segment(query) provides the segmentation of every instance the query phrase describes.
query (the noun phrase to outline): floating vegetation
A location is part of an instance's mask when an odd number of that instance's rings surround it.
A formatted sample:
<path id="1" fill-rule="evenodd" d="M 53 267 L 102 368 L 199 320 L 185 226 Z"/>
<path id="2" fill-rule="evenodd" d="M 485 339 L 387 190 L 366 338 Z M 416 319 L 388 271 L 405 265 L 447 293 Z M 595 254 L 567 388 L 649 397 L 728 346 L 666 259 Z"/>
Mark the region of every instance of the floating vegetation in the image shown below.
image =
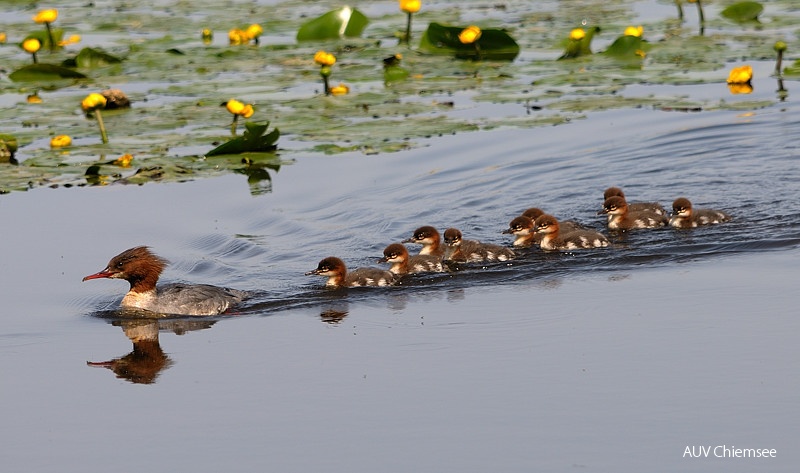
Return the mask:
<path id="1" fill-rule="evenodd" d="M 298 14 L 297 3 L 281 2 L 267 6 L 229 4 L 223 19 L 212 1 L 172 4 L 169 16 L 138 7 L 89 4 L 43 15 L 35 23 L 23 2 L 6 7 L 5 45 L 1 45 L 0 116 L 0 191 L 57 185 L 94 185 L 192 179 L 227 172 L 243 173 L 263 185 L 272 169 L 257 165 L 264 159 L 275 165 L 278 137 L 292 145 L 282 155 L 299 151 L 334 154 L 357 151 L 368 155 L 398 151 L 423 145 L 426 138 L 503 127 L 536 127 L 570 123 L 600 110 L 627 108 L 711 110 L 769 106 L 787 99 L 800 72 L 796 52 L 800 46 L 800 24 L 792 1 L 777 0 L 767 14 L 759 2 L 737 2 L 702 21 L 714 33 L 706 35 L 672 16 L 625 28 L 636 16 L 625 4 L 595 0 L 527 4 L 441 3 L 431 12 L 420 1 L 402 0 L 397 8 L 370 18 L 351 6 L 330 11 L 309 3 L 309 13 Z M 776 78 L 760 73 L 749 82 L 728 87 L 725 80 L 732 65 L 746 62 L 762 69 L 770 45 L 776 44 L 778 92 L 773 93 Z M 87 95 L 87 89 L 117 88 L 104 107 L 85 119 L 74 106 Z M 52 25 L 73 25 L 81 17 L 85 47 L 75 48 L 80 38 Z M 233 97 L 247 98 L 232 117 L 219 109 Z M 481 11 L 477 25 L 457 24 L 464 10 Z M 21 45 L 27 38 L 39 41 L 36 65 Z M 235 137 L 238 121 L 257 111 L 259 123 L 245 123 L 244 135 Z M 136 107 L 118 112 L 116 96 L 134 99 Z M 113 134 L 110 144 L 96 138 L 101 121 Z M 72 138 L 68 146 L 50 147 L 53 138 L 67 134 Z M 626 97 L 626 89 L 635 84 L 653 91 Z M 717 95 L 691 92 L 704 85 L 716 88 Z M 105 156 L 136 156 L 125 165 Z M 315 60 L 318 51 L 325 52 L 328 63 Z"/>

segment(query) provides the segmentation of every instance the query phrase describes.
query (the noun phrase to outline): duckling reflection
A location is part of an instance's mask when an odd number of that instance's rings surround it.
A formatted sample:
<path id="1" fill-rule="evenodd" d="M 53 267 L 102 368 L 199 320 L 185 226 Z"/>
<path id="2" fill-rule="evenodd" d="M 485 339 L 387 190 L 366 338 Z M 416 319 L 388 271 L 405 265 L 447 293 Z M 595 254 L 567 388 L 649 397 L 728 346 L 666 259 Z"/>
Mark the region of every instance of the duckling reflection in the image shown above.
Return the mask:
<path id="1" fill-rule="evenodd" d="M 102 362 L 95 362 L 87 361 L 87 366 L 98 367 L 104 367 L 113 371 L 118 379 L 124 379 L 132 383 L 141 384 L 154 384 L 161 372 L 171 367 L 173 362 L 160 346 L 159 331 L 170 331 L 178 335 L 182 335 L 189 331 L 199 330 L 210 328 L 217 321 L 164 320 L 142 319 L 135 320 L 118 320 L 111 322 L 113 325 L 122 327 L 123 331 L 133 344 L 133 350 L 127 355 Z"/>

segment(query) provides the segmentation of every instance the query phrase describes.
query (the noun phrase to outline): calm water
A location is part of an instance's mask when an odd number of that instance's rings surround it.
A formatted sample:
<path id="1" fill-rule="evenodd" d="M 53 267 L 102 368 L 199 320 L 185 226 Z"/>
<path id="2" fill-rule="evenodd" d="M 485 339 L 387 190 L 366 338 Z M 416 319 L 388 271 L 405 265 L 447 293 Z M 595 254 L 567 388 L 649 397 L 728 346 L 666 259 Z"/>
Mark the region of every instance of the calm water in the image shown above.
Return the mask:
<path id="1" fill-rule="evenodd" d="M 800 213 L 796 102 L 749 112 L 668 113 L 645 109 L 600 113 L 566 126 L 528 130 L 500 130 L 435 138 L 425 148 L 381 156 L 291 155 L 297 162 L 272 173 L 273 193 L 252 196 L 245 176 L 234 175 L 181 184 L 37 190 L 0 196 L 0 282 L 4 311 L 0 340 L 3 406 L 0 459 L 7 471 L 98 472 L 144 469 L 182 471 L 541 471 L 795 471 L 798 460 L 794 439 L 799 439 L 797 278 Z M 509 244 L 500 232 L 519 211 L 534 206 L 602 228 L 597 212 L 605 186 L 622 185 L 631 200 L 657 200 L 666 205 L 681 195 L 697 204 L 727 210 L 736 218 L 729 224 L 690 231 L 659 230 L 616 237 L 611 249 L 568 255 L 528 252 L 509 265 L 465 268 L 459 273 L 418 278 L 399 288 L 334 293 L 321 289 L 322 279 L 302 276 L 328 254 L 342 257 L 352 266 L 374 264 L 387 244 L 407 238 L 418 225 L 458 226 L 468 238 Z M 260 292 L 243 313 L 203 323 L 164 319 L 159 326 L 115 320 L 113 309 L 127 286 L 121 281 L 79 282 L 125 248 L 146 243 L 173 262 L 163 280 L 203 281 Z M 777 449 L 774 459 L 683 458 L 687 445 Z M 115 360 L 120 372 L 85 364 Z M 134 348 L 127 335 L 141 339 Z"/>

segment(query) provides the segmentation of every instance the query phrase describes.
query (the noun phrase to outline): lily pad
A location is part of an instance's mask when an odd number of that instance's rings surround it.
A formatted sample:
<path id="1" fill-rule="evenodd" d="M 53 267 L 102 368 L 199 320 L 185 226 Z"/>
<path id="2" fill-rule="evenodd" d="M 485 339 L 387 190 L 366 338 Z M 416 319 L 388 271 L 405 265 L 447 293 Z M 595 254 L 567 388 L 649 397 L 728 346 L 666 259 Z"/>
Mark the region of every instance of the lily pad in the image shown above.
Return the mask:
<path id="1" fill-rule="evenodd" d="M 619 58 L 629 58 L 634 59 L 643 57 L 643 53 L 646 53 L 651 47 L 649 43 L 648 43 L 640 37 L 627 35 L 617 38 L 604 52 L 604 54 Z"/>
<path id="2" fill-rule="evenodd" d="M 724 9 L 720 12 L 721 16 L 738 23 L 754 22 L 758 22 L 758 17 L 763 11 L 763 6 L 761 3 L 753 1 L 743 1 L 731 5 Z"/>
<path id="3" fill-rule="evenodd" d="M 436 23 L 430 23 L 420 42 L 420 49 L 431 53 L 451 55 L 461 58 L 499 60 L 513 61 L 519 53 L 520 49 L 518 43 L 503 29 L 482 29 L 480 38 L 474 44 L 462 44 L 458 37 L 465 27 L 449 26 Z"/>
<path id="4" fill-rule="evenodd" d="M 122 59 L 109 54 L 99 49 L 91 48 L 86 47 L 82 49 L 72 61 L 65 61 L 65 65 L 72 66 L 72 65 L 83 68 L 92 68 L 105 66 L 111 64 L 121 63 Z"/>
<path id="5" fill-rule="evenodd" d="M 297 35 L 297 41 L 340 39 L 342 37 L 360 37 L 363 31 L 369 22 L 368 18 L 357 9 L 346 6 L 339 9 L 331 11 L 302 25 L 299 29 Z"/>
<path id="6" fill-rule="evenodd" d="M 38 63 L 24 66 L 9 74 L 9 78 L 13 81 L 18 82 L 46 81 L 50 80 L 67 79 L 87 79 L 86 75 L 68 68 L 52 64 Z"/>
<path id="7" fill-rule="evenodd" d="M 277 128 L 268 134 L 264 135 L 269 125 L 269 121 L 263 124 L 248 122 L 244 124 L 246 129 L 243 136 L 235 138 L 206 153 L 206 157 L 221 155 L 234 154 L 238 154 L 250 152 L 267 152 L 276 150 L 276 143 L 281 133 Z"/>

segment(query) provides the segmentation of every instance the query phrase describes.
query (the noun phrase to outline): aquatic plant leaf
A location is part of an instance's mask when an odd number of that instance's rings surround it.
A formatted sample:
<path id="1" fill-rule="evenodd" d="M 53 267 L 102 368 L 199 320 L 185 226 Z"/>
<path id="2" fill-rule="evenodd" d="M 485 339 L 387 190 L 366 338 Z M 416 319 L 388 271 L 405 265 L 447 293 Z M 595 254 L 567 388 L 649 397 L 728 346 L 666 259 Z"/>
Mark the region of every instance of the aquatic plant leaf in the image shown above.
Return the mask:
<path id="1" fill-rule="evenodd" d="M 650 45 L 640 37 L 625 35 L 618 38 L 602 53 L 604 54 L 620 58 L 624 58 L 639 59 L 643 57 L 643 53 L 647 52 L 650 48 Z"/>
<path id="2" fill-rule="evenodd" d="M 799 59 L 795 61 L 793 65 L 785 67 L 783 71 L 783 75 L 788 76 L 800 76 L 800 59 Z"/>
<path id="3" fill-rule="evenodd" d="M 100 67 L 111 64 L 121 63 L 122 59 L 109 54 L 99 49 L 91 48 L 87 47 L 82 49 L 74 59 L 74 62 L 77 67 L 88 68 Z"/>
<path id="4" fill-rule="evenodd" d="M 480 38 L 473 44 L 462 44 L 458 37 L 461 32 L 465 27 L 443 25 L 435 22 L 430 23 L 420 42 L 420 49 L 435 54 L 454 55 L 459 58 L 472 59 L 504 60 L 513 61 L 519 53 L 520 49 L 518 43 L 503 29 L 482 29 Z"/>
<path id="5" fill-rule="evenodd" d="M 392 66 L 384 67 L 384 81 L 388 83 L 407 79 L 410 74 L 408 70 L 400 66 L 394 65 Z"/>
<path id="6" fill-rule="evenodd" d="M 14 155 L 18 148 L 18 144 L 17 139 L 13 135 L 5 134 L 0 134 L 0 163 L 6 163 L 10 162 L 14 157 Z"/>
<path id="7" fill-rule="evenodd" d="M 9 74 L 9 78 L 13 81 L 18 82 L 24 82 L 43 81 L 59 79 L 87 79 L 86 75 L 68 68 L 52 64 L 39 63 L 24 66 Z"/>
<path id="8" fill-rule="evenodd" d="M 249 152 L 266 152 L 273 151 L 277 148 L 275 144 L 280 136 L 280 132 L 277 128 L 268 134 L 264 135 L 269 125 L 269 121 L 263 124 L 248 122 L 244 124 L 246 129 L 242 136 L 234 138 L 206 153 L 207 157 L 219 155 L 234 154 L 239 154 Z"/>
<path id="9" fill-rule="evenodd" d="M 53 40 L 56 43 L 54 47 L 51 47 L 50 41 L 50 37 L 47 32 L 47 31 L 43 29 L 34 31 L 27 35 L 23 41 L 29 39 L 38 39 L 42 45 L 42 49 L 57 49 L 63 47 L 58 44 L 62 41 L 64 32 L 63 29 L 57 28 L 51 28 Z"/>
<path id="10" fill-rule="evenodd" d="M 297 41 L 321 40 L 336 39 L 343 37 L 359 37 L 369 22 L 368 18 L 357 9 L 346 6 L 339 9 L 331 11 L 302 25 L 299 29 L 297 35 Z"/>
<path id="11" fill-rule="evenodd" d="M 753 1 L 743 1 L 731 5 L 721 11 L 720 15 L 728 19 L 738 23 L 742 23 L 754 21 L 758 21 L 758 17 L 763 11 L 763 6 L 761 3 Z"/>
<path id="12" fill-rule="evenodd" d="M 564 53 L 558 58 L 560 60 L 579 57 L 592 54 L 591 47 L 591 43 L 595 34 L 601 31 L 599 27 L 594 27 L 585 29 L 585 35 L 582 39 L 578 40 L 567 39 L 564 45 Z"/>

